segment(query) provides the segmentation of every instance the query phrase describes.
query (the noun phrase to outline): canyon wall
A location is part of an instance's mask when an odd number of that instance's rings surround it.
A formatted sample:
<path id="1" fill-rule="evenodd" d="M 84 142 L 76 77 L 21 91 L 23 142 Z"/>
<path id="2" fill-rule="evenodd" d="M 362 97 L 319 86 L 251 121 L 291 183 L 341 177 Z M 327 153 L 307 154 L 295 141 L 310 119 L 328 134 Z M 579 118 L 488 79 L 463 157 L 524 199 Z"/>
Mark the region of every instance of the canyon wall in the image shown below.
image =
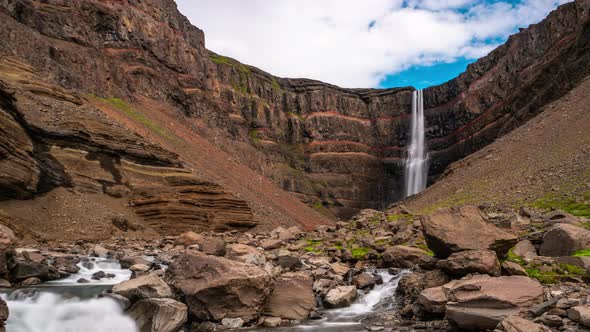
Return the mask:
<path id="1" fill-rule="evenodd" d="M 106 98 L 116 97 L 133 102 L 141 97 L 164 102 L 190 118 L 202 119 L 206 125 L 206 136 L 240 161 L 325 214 L 348 217 L 362 208 L 380 208 L 401 198 L 403 194 L 403 159 L 409 139 L 409 124 L 412 88 L 381 89 L 345 89 L 313 80 L 278 78 L 258 69 L 206 50 L 204 33 L 189 23 L 171 0 L 67 1 L 1 0 L 0 8 L 0 54 L 21 59 L 62 87 Z M 431 159 L 431 179 L 435 180 L 449 164 L 479 149 L 536 115 L 542 105 L 563 95 L 590 73 L 590 0 L 579 0 L 560 7 L 540 23 L 532 26 L 509 38 L 507 43 L 468 67 L 467 71 L 455 79 L 424 91 L 428 140 Z"/>

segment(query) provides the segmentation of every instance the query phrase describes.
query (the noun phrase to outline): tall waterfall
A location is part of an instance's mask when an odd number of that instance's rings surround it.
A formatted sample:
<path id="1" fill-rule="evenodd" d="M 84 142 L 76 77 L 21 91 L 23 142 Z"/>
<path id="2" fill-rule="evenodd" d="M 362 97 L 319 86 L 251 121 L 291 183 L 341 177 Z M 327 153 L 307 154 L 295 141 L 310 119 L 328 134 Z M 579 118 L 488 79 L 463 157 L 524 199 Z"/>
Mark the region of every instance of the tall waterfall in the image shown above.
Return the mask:
<path id="1" fill-rule="evenodd" d="M 428 167 L 428 154 L 426 150 L 425 139 L 425 122 L 424 117 L 423 94 L 422 90 L 413 91 L 412 108 L 411 131 L 411 143 L 407 151 L 407 156 L 405 162 L 405 195 L 406 197 L 420 193 L 426 188 Z"/>

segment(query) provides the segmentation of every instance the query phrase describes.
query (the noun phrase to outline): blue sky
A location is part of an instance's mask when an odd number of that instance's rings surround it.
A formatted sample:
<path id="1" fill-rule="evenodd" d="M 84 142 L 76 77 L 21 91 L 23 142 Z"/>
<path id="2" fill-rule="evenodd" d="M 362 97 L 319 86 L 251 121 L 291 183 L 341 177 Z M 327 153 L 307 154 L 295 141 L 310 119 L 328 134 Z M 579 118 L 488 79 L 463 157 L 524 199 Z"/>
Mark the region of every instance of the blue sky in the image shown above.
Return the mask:
<path id="1" fill-rule="evenodd" d="M 177 0 L 179 8 L 193 24 L 205 31 L 207 48 L 282 77 L 302 77 L 315 79 L 345 87 L 381 87 L 414 86 L 420 88 L 445 82 L 465 70 L 467 64 L 487 54 L 520 28 L 538 22 L 559 5 L 572 0 L 271 0 Z"/>

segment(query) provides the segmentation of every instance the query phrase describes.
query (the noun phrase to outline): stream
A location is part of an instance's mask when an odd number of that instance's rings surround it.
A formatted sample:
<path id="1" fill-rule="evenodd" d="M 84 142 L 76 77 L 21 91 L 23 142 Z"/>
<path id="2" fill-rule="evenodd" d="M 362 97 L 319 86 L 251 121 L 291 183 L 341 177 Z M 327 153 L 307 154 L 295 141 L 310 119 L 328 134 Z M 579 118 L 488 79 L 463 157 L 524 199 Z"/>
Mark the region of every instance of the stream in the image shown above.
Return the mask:
<path id="1" fill-rule="evenodd" d="M 122 268 L 118 261 L 102 258 L 91 258 L 92 264 L 82 262 L 78 264 L 80 271 L 70 277 L 33 287 L 11 290 L 0 294 L 2 298 L 7 302 L 10 312 L 6 327 L 6 331 L 13 332 L 137 332 L 137 328 L 133 320 L 127 317 L 118 303 L 109 297 L 98 298 L 100 294 L 114 285 L 131 277 L 131 271 Z M 325 332 L 364 331 L 360 321 L 377 309 L 388 309 L 384 302 L 392 306 L 392 301 L 384 301 L 392 297 L 402 276 L 409 272 L 404 271 L 394 276 L 385 270 L 376 271 L 383 278 L 383 284 L 377 286 L 366 294 L 360 294 L 356 302 L 348 308 L 322 310 L 322 319 L 304 322 L 302 325 L 269 329 L 258 328 L 251 331 L 321 331 Z M 114 274 L 113 278 L 92 281 L 92 274 L 99 271 Z M 87 279 L 88 283 L 77 283 L 80 278 Z"/>

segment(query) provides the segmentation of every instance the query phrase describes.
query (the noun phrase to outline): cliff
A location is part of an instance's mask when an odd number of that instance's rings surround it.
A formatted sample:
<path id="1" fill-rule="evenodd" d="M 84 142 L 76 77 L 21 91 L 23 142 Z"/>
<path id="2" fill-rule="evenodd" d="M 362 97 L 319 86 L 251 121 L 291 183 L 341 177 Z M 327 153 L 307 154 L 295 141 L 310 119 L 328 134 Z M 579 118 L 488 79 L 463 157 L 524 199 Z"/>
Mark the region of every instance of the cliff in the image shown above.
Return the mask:
<path id="1" fill-rule="evenodd" d="M 175 126 L 186 126 L 189 135 L 204 137 L 235 159 L 325 214 L 348 217 L 362 208 L 380 208 L 401 198 L 403 179 L 402 162 L 409 139 L 409 118 L 412 88 L 386 89 L 345 89 L 312 80 L 279 78 L 234 60 L 207 51 L 203 33 L 180 14 L 172 0 L 124 1 L 64 1 L 2 0 L 0 6 L 0 54 L 23 60 L 56 85 L 107 100 L 118 98 L 136 106 L 157 121 L 156 104 L 171 112 Z M 427 137 L 431 154 L 431 179 L 435 180 L 449 164 L 476 151 L 535 116 L 545 104 L 564 95 L 590 73 L 590 42 L 589 0 L 579 0 L 560 7 L 539 24 L 533 25 L 510 38 L 507 43 L 470 66 L 458 78 L 424 91 L 427 121 Z M 170 147 L 186 159 L 198 159 L 203 157 Z M 240 186 L 238 179 L 226 182 L 234 190 Z M 212 173 L 202 163 L 197 172 Z M 297 204 L 288 209 L 296 216 Z M 227 175 L 240 178 L 240 174 Z"/>

